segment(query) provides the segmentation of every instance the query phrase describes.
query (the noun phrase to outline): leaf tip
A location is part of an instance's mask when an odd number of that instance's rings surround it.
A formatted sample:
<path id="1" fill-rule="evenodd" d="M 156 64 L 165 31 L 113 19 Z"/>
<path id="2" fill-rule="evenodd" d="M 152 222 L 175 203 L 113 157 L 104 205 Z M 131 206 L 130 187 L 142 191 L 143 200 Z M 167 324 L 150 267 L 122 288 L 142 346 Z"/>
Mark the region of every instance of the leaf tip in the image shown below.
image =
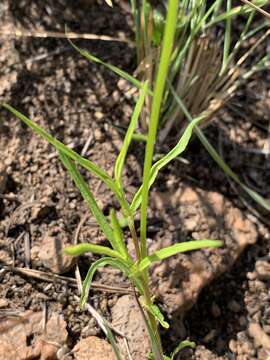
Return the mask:
<path id="1" fill-rule="evenodd" d="M 65 247 L 62 251 L 63 254 L 66 255 L 74 256 L 75 255 L 74 253 L 73 246 L 67 246 L 69 247 Z"/>
<path id="2" fill-rule="evenodd" d="M 216 240 L 215 243 L 216 243 L 215 247 L 222 247 L 224 244 L 224 242 L 220 240 Z"/>

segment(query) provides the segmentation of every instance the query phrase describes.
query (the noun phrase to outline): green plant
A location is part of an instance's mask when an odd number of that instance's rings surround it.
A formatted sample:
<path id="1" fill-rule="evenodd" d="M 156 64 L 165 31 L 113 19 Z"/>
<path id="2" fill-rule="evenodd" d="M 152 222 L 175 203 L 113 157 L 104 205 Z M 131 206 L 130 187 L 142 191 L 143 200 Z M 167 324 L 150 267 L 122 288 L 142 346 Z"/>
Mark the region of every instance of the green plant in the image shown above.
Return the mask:
<path id="1" fill-rule="evenodd" d="M 169 69 L 161 108 L 160 121 L 161 125 L 159 139 L 165 139 L 175 120 L 186 119 L 189 123 L 193 119 L 200 119 L 200 125 L 206 126 L 214 115 L 234 94 L 237 89 L 243 84 L 257 71 L 264 69 L 269 59 L 269 52 L 248 69 L 242 67 L 256 49 L 267 37 L 270 32 L 269 28 L 265 33 L 235 64 L 237 54 L 241 49 L 243 43 L 257 33 L 269 25 L 270 15 L 261 8 L 267 0 L 257 0 L 252 3 L 245 0 L 246 5 L 230 8 L 230 0 L 227 1 L 227 12 L 220 12 L 222 1 L 215 0 L 207 10 L 205 0 L 196 1 L 184 0 L 179 9 L 176 28 L 180 27 L 187 41 L 176 45 L 176 49 L 180 52 L 179 59 L 175 57 L 176 51 L 172 52 L 171 61 L 172 65 Z M 159 10 L 151 6 L 151 1 L 145 1 L 130 0 L 132 12 L 134 18 L 137 55 L 139 66 L 135 74 L 141 78 L 145 78 L 150 84 L 154 84 L 153 80 L 157 67 L 164 28 L 164 15 L 160 14 Z M 226 31 L 224 35 L 224 44 L 223 57 L 219 57 L 220 62 L 213 64 L 211 59 L 210 64 L 214 66 L 211 78 L 218 90 L 212 94 L 208 92 L 209 88 L 207 71 L 209 67 L 207 60 L 214 54 L 207 47 L 203 47 L 196 57 L 196 62 L 192 57 L 197 52 L 193 49 L 195 43 L 207 40 L 208 46 L 210 42 L 209 35 L 211 29 L 217 24 L 226 21 Z M 270 211 L 270 203 L 258 193 L 245 184 L 222 158 L 208 140 L 196 123 L 194 132 L 213 159 L 229 178 L 239 185 L 243 191 L 265 210 Z M 189 101 L 179 90 L 179 86 L 175 86 L 174 78 L 183 78 L 181 70 L 184 66 L 186 70 L 185 60 L 186 56 L 188 67 L 193 62 L 207 64 L 207 69 L 205 65 L 207 87 L 200 94 L 201 88 L 197 86 L 204 80 L 205 74 L 193 72 L 189 77 L 190 81 L 186 84 L 182 81 L 184 94 L 189 93 Z M 110 64 L 104 62 L 87 51 L 76 46 L 70 41 L 71 45 L 84 57 L 105 67 L 125 79 L 140 90 L 142 85 L 141 81 L 124 71 Z M 239 37 L 234 46 L 228 46 L 231 42 L 231 20 L 238 15 L 246 16 L 246 23 Z M 203 98 L 208 96 L 208 101 L 204 101 L 205 109 L 199 115 L 195 115 L 189 105 L 194 97 Z M 150 87 L 147 91 L 146 103 L 148 110 L 142 112 L 141 123 L 146 130 L 148 126 L 145 117 L 149 113 L 153 92 Z M 252 21 L 255 15 L 255 11 L 260 11 L 268 20 L 252 28 Z M 197 26 L 191 32 L 194 12 L 188 12 L 188 7 L 199 10 L 199 4 L 204 5 L 197 18 Z M 137 132 L 133 134 L 133 138 L 140 141 L 146 141 L 148 136 Z M 182 18 L 183 8 L 189 16 Z M 184 71 L 184 79 L 188 78 L 188 71 Z M 209 54 L 205 57 L 200 54 L 205 51 Z M 174 68 L 174 77 L 169 76 Z M 146 56 L 146 52 L 152 54 L 152 56 Z M 205 31 L 208 33 L 201 38 Z M 193 87 L 193 94 L 189 91 Z M 215 94 L 215 98 L 210 97 Z M 214 47 L 218 50 L 215 43 Z"/>
<path id="2" fill-rule="evenodd" d="M 237 90 L 243 85 L 257 72 L 266 68 L 270 58 L 269 52 L 253 61 L 255 50 L 268 38 L 270 33 L 269 29 L 255 42 L 249 50 L 243 53 L 242 48 L 246 41 L 269 26 L 270 15 L 261 8 L 268 2 L 265 0 L 241 1 L 245 4 L 233 7 L 231 0 L 215 0 L 208 5 L 206 0 L 193 1 L 189 0 L 184 0 L 179 5 L 176 35 L 174 41 L 174 50 L 171 57 L 171 65 L 168 71 L 168 79 L 161 111 L 161 118 L 158 138 L 160 143 L 164 142 L 173 127 L 177 128 L 176 133 L 181 134 L 185 125 L 185 120 L 190 121 L 195 118 L 201 118 L 200 126 L 196 125 L 194 131 L 205 148 L 213 159 L 229 178 L 236 182 L 258 205 L 270 212 L 270 203 L 244 183 L 223 160 L 204 134 L 201 129 L 210 123 L 214 115 L 220 109 L 234 96 Z M 150 0 L 139 1 L 130 0 L 134 19 L 138 67 L 136 74 L 141 80 L 148 80 L 151 85 L 155 78 L 160 49 L 164 27 L 164 8 L 166 1 L 158 5 L 152 5 Z M 243 28 L 235 41 L 233 31 L 232 20 L 242 17 Z M 219 39 L 213 36 L 217 26 L 224 24 L 224 32 L 219 31 Z M 256 12 L 260 12 L 265 20 L 254 22 Z M 147 121 L 143 117 L 142 126 L 147 130 Z M 152 93 L 146 101 L 150 107 Z"/>
<path id="3" fill-rule="evenodd" d="M 215 0 L 210 3 L 205 0 L 185 0 L 180 2 L 177 11 L 176 35 L 174 39 L 172 56 L 170 60 L 171 64 L 168 73 L 168 82 L 166 86 L 159 127 L 159 142 L 163 142 L 172 128 L 176 127 L 179 135 L 185 125 L 185 115 L 175 100 L 169 87 L 169 82 L 177 94 L 182 100 L 192 117 L 204 115 L 199 127 L 204 127 L 208 125 L 214 114 L 232 98 L 239 87 L 247 82 L 254 73 L 266 67 L 266 63 L 269 58 L 269 53 L 253 60 L 255 49 L 269 36 L 269 30 L 247 51 L 243 52 L 243 45 L 249 38 L 269 25 L 269 21 L 254 21 L 255 14 L 268 0 L 255 0 L 250 4 L 232 6 L 232 0 Z M 148 80 L 150 85 L 153 85 L 158 67 L 158 63 L 164 28 L 164 15 L 167 2 L 163 1 L 157 3 L 149 0 L 131 0 L 132 13 L 134 18 L 138 67 L 136 74 L 143 81 Z M 235 36 L 233 25 L 239 23 L 239 19 L 243 25 L 239 35 Z M 147 99 L 147 104 L 151 107 L 151 99 Z M 145 120 L 142 125 L 147 128 Z"/>
<path id="4" fill-rule="evenodd" d="M 158 124 L 166 86 L 166 82 L 173 46 L 173 41 L 177 27 L 177 15 L 179 0 L 169 0 L 167 14 L 165 22 L 160 60 L 157 66 L 157 73 L 153 88 L 149 87 L 149 81 L 140 82 L 135 80 L 129 75 L 130 80 L 135 82 L 140 89 L 139 96 L 135 107 L 124 139 L 122 148 L 115 163 L 113 177 L 92 162 L 82 157 L 49 134 L 31 120 L 8 104 L 2 106 L 16 116 L 42 137 L 55 147 L 63 164 L 69 173 L 108 241 L 111 246 L 102 246 L 89 243 L 80 244 L 66 248 L 64 252 L 75 257 L 90 251 L 103 256 L 91 265 L 84 281 L 80 303 L 82 307 L 87 303 L 92 280 L 96 270 L 101 267 L 108 265 L 118 268 L 128 277 L 136 289 L 135 294 L 141 297 L 136 300 L 143 313 L 147 329 L 151 340 L 152 350 L 154 358 L 160 360 L 166 358 L 163 352 L 158 330 L 158 323 L 166 328 L 169 326 L 165 320 L 157 305 L 153 303 L 149 285 L 149 268 L 154 262 L 163 260 L 179 253 L 210 247 L 218 247 L 223 244 L 217 240 L 186 241 L 159 250 L 149 255 L 146 241 L 147 227 L 147 215 L 149 191 L 156 178 L 159 171 L 172 160 L 179 155 L 186 149 L 195 127 L 202 120 L 201 116 L 192 120 L 183 133 L 180 139 L 173 149 L 158 161 L 153 164 L 153 157 L 157 134 Z M 130 204 L 126 199 L 125 188 L 121 178 L 128 150 L 137 126 L 138 120 L 144 106 L 147 94 L 152 96 L 144 163 L 142 184 L 134 196 L 133 200 Z M 109 220 L 101 211 L 90 189 L 77 168 L 78 164 L 103 181 L 114 194 L 121 208 L 121 213 L 129 228 L 136 252 L 136 260 L 132 258 L 128 252 L 120 222 L 115 210 L 111 210 Z M 140 236 L 138 236 L 134 221 L 136 211 L 140 211 Z M 76 48 L 81 54 L 93 60 L 93 56 L 83 50 Z M 114 67 L 108 66 L 121 75 L 127 77 L 128 75 Z M 116 349 L 116 357 L 120 358 L 119 353 Z M 100 61 L 95 57 L 95 61 Z"/>

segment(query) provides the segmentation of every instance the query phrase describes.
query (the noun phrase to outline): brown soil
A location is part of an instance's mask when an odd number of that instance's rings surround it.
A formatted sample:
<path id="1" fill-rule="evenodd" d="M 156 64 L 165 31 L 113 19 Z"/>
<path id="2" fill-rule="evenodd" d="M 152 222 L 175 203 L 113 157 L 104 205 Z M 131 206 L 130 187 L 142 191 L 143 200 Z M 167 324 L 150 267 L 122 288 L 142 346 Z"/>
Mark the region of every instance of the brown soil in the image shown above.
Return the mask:
<path id="1" fill-rule="evenodd" d="M 148 235 L 151 250 L 189 239 L 215 238 L 224 240 L 223 249 L 198 251 L 191 254 L 177 256 L 152 268 L 152 291 L 171 326 L 168 331 L 162 330 L 162 339 L 166 350 L 169 354 L 177 344 L 188 337 L 199 345 L 194 349 L 182 350 L 179 359 L 266 359 L 270 354 L 269 279 L 269 223 L 266 214 L 251 202 L 238 188 L 231 184 L 202 147 L 198 140 L 194 139 L 185 155 L 186 163 L 176 160 L 160 175 L 151 195 Z M 61 327 L 68 332 L 67 339 L 50 344 L 54 350 L 48 355 L 44 346 L 34 347 L 37 358 L 46 359 L 53 355 L 63 359 L 87 358 L 87 346 L 96 347 L 97 352 L 112 352 L 99 338 L 104 337 L 95 319 L 88 312 L 79 310 L 74 270 L 75 262 L 58 255 L 60 248 L 75 241 L 103 244 L 105 240 L 95 224 L 79 194 L 60 163 L 53 148 L 5 111 L 0 111 L 0 290 L 0 325 L 4 326 L 12 318 L 21 319 L 41 316 L 45 308 L 49 319 L 61 319 Z M 132 110 L 132 98 L 125 83 L 101 67 L 90 63 L 75 52 L 65 39 L 13 37 L 13 29 L 63 31 L 65 24 L 78 33 L 90 33 L 131 38 L 131 22 L 124 2 L 115 5 L 114 9 L 85 0 L 76 5 L 71 1 L 38 1 L 34 2 L 3 0 L 0 5 L 1 30 L 10 31 L 10 36 L 0 38 L 0 97 L 27 115 L 63 142 L 112 173 L 115 158 L 121 146 L 122 134 Z M 270 169 L 267 160 L 267 144 L 270 94 L 269 85 L 269 71 L 256 76 L 247 89 L 243 89 L 207 130 L 207 136 L 222 152 L 226 160 L 248 185 L 259 191 L 266 199 L 270 199 L 269 177 Z M 128 282 L 120 273 L 105 267 L 97 273 L 90 303 L 119 330 L 133 339 L 130 347 L 134 359 L 142 359 L 142 354 L 147 352 L 148 342 L 143 343 L 144 332 L 131 300 L 125 295 Z M 87 48 L 100 57 L 130 72 L 134 71 L 135 51 L 127 43 L 77 40 L 77 44 Z M 129 156 L 125 176 L 126 188 L 130 197 L 140 182 L 143 146 L 136 143 Z M 106 214 L 117 202 L 102 183 L 88 173 L 81 171 Z M 8 325 L 20 331 L 25 353 L 32 344 L 28 337 L 39 331 L 36 343 L 49 341 L 38 323 L 38 330 L 28 329 L 24 334 L 16 321 L 16 326 Z M 77 263 L 83 277 L 95 256 L 79 258 Z M 43 277 L 54 273 L 66 276 L 69 280 Z M 105 284 L 123 289 L 100 290 L 98 284 Z M 255 150 L 266 149 L 266 155 Z M 0 333 L 0 344 L 6 345 Z M 139 353 L 136 344 L 142 344 Z M 30 270 L 37 270 L 43 273 L 34 273 Z"/>

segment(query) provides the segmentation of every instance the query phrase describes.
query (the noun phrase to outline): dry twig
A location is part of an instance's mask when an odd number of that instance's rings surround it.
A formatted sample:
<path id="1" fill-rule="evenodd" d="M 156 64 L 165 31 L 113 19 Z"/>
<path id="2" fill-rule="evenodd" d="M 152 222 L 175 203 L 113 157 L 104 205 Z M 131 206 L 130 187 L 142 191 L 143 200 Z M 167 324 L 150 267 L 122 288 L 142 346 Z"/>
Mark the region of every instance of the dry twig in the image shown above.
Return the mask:
<path id="1" fill-rule="evenodd" d="M 121 38 L 121 37 L 118 38 L 105 35 L 99 35 L 87 33 L 82 34 L 71 32 L 66 33 L 62 32 L 49 31 L 37 30 L 29 30 L 21 29 L 5 30 L 1 29 L 0 32 L 0 36 L 6 36 L 10 38 L 20 37 L 24 37 L 47 38 L 58 38 L 67 39 L 65 38 L 74 39 L 80 39 L 100 41 L 119 42 L 123 43 L 127 43 L 130 45 L 134 45 L 134 43 L 125 37 Z"/>
<path id="2" fill-rule="evenodd" d="M 12 271 L 19 274 L 40 280 L 48 282 L 53 283 L 58 281 L 67 283 L 72 287 L 77 287 L 77 283 L 76 279 L 68 277 L 62 276 L 56 274 L 48 273 L 41 271 L 33 269 L 29 269 L 17 267 L 7 266 L 9 265 L 4 265 L 1 267 L 9 271 Z M 128 288 L 123 288 L 119 287 L 100 284 L 97 282 L 93 282 L 92 284 L 92 288 L 98 291 L 102 291 L 107 292 L 125 294 L 133 294 L 133 290 Z"/>

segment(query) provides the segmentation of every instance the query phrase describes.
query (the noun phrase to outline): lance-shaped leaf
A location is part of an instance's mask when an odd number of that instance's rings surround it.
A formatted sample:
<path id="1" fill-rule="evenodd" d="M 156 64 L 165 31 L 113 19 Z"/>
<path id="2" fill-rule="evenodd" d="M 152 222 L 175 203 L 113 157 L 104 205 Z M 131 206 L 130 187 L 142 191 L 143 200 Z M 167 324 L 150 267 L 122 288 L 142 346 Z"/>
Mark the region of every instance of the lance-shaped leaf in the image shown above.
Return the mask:
<path id="1" fill-rule="evenodd" d="M 123 169 L 124 164 L 128 150 L 129 147 L 132 140 L 132 138 L 136 129 L 138 121 L 140 115 L 144 104 L 147 88 L 147 82 L 145 82 L 140 92 L 140 95 L 133 112 L 129 126 L 125 136 L 121 150 L 116 160 L 114 172 L 115 174 L 115 179 L 119 187 L 123 187 L 121 185 L 121 180 Z"/>
<path id="2" fill-rule="evenodd" d="M 212 26 L 217 23 L 219 23 L 230 18 L 236 17 L 236 16 L 244 14 L 248 14 L 252 12 L 256 12 L 256 9 L 253 8 L 248 4 L 244 5 L 242 5 L 234 7 L 230 10 L 227 9 L 226 12 L 224 12 L 214 17 L 206 24 L 205 28 L 208 28 Z M 268 0 L 256 0 L 258 1 L 253 1 L 253 4 L 259 8 L 260 8 L 266 5 Z"/>
<path id="3" fill-rule="evenodd" d="M 175 348 L 170 357 L 170 360 L 174 360 L 175 356 L 183 349 L 188 347 L 194 349 L 196 348 L 196 343 L 192 341 L 188 340 L 184 340 L 182 341 L 181 341 L 179 345 Z"/>
<path id="4" fill-rule="evenodd" d="M 88 51 L 77 46 L 68 38 L 68 33 L 66 28 L 66 35 L 69 42 L 75 50 L 81 54 L 84 57 L 90 61 L 104 66 L 106 68 L 113 72 L 117 75 L 126 80 L 136 87 L 137 88 L 141 89 L 144 85 L 138 80 L 128 73 L 121 69 L 113 65 L 107 63 L 95 56 Z M 147 88 L 147 93 L 152 96 L 152 92 L 151 90 Z"/>
<path id="5" fill-rule="evenodd" d="M 172 150 L 158 161 L 154 163 L 151 169 L 150 174 L 149 189 L 155 180 L 159 171 L 171 161 L 185 151 L 188 144 L 192 135 L 193 128 L 203 119 L 201 118 L 196 118 L 187 126 L 182 136 L 178 142 Z M 140 206 L 142 193 L 142 185 L 135 195 L 132 202 L 131 209 L 134 213 L 138 208 Z"/>
<path id="6" fill-rule="evenodd" d="M 84 158 L 71 149 L 55 138 L 48 133 L 38 125 L 21 113 L 9 105 L 4 103 L 2 106 L 12 113 L 21 120 L 34 131 L 44 139 L 52 145 L 59 151 L 60 151 L 66 155 L 86 169 L 98 177 L 116 194 L 118 193 L 117 188 L 114 183 L 113 180 L 107 173 L 92 162 Z"/>
<path id="7" fill-rule="evenodd" d="M 59 156 L 63 164 L 68 171 L 70 175 L 75 183 L 85 201 L 86 201 L 89 208 L 92 213 L 96 219 L 96 220 L 104 234 L 113 247 L 114 241 L 114 233 L 102 211 L 100 209 L 93 195 L 85 181 L 73 162 L 61 151 L 59 151 Z"/>
<path id="8" fill-rule="evenodd" d="M 270 202 L 266 200 L 259 194 L 250 188 L 242 182 L 237 174 L 228 166 L 215 149 L 210 143 L 199 127 L 196 125 L 194 131 L 203 145 L 209 153 L 213 159 L 225 173 L 228 177 L 235 181 L 251 198 L 266 210 L 270 211 Z M 170 89 L 177 103 L 190 123 L 192 123 L 194 120 L 184 104 L 171 85 L 170 84 Z"/>
<path id="9" fill-rule="evenodd" d="M 224 244 L 218 240 L 196 240 L 194 241 L 190 241 L 176 244 L 162 249 L 157 251 L 153 254 L 146 257 L 138 263 L 133 265 L 132 270 L 133 275 L 141 272 L 148 268 L 151 264 L 157 261 L 163 260 L 170 257 L 180 253 L 196 250 L 204 248 L 215 248 L 220 247 Z"/>
<path id="10" fill-rule="evenodd" d="M 90 252 L 94 254 L 104 255 L 109 256 L 115 258 L 122 259 L 122 256 L 116 251 L 110 248 L 103 246 L 90 243 L 82 243 L 75 245 L 66 247 L 63 251 L 66 254 L 72 256 L 79 256 L 84 254 L 88 252 Z"/>
<path id="11" fill-rule="evenodd" d="M 108 257 L 104 257 L 94 262 L 90 267 L 84 281 L 83 282 L 81 298 L 80 302 L 80 306 L 83 307 L 87 301 L 93 278 L 94 275 L 97 269 L 106 265 L 110 265 L 113 267 L 120 269 L 125 275 L 129 277 L 130 275 L 130 270 L 128 266 L 122 261 L 121 260 Z"/>
<path id="12" fill-rule="evenodd" d="M 143 303 L 143 307 L 147 309 L 147 311 L 151 313 L 164 328 L 168 329 L 169 327 L 169 326 L 168 322 L 165 321 L 164 316 L 157 305 L 155 304 L 150 305 L 148 306 L 147 304 Z"/>

